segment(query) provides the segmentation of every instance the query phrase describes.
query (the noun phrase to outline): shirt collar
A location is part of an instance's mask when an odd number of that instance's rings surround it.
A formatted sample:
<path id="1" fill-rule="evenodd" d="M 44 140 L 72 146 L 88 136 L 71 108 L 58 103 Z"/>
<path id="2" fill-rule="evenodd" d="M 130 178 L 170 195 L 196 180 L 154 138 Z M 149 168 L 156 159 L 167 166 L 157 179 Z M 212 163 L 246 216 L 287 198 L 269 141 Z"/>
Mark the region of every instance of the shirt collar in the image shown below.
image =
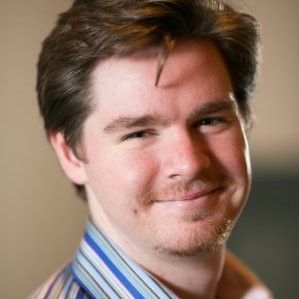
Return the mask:
<path id="1" fill-rule="evenodd" d="M 76 280 L 89 294 L 93 298 L 152 298 L 163 299 L 178 298 L 175 294 L 162 284 L 156 280 L 153 276 L 136 263 L 123 252 L 108 240 L 108 238 L 89 220 L 87 223 L 85 233 L 72 265 L 72 270 Z"/>
<path id="2" fill-rule="evenodd" d="M 84 236 L 72 264 L 72 271 L 75 279 L 79 284 L 92 298 L 127 299 L 140 299 L 144 298 L 159 299 L 179 299 L 176 295 L 118 248 L 99 230 L 95 226 L 90 219 L 88 220 Z M 229 264 L 221 279 L 222 283 L 222 287 L 218 289 L 217 298 L 222 299 L 231 298 L 231 292 L 240 293 L 240 297 L 252 298 L 273 298 L 268 290 L 257 279 L 253 279 L 253 274 L 235 260 L 236 265 Z"/>

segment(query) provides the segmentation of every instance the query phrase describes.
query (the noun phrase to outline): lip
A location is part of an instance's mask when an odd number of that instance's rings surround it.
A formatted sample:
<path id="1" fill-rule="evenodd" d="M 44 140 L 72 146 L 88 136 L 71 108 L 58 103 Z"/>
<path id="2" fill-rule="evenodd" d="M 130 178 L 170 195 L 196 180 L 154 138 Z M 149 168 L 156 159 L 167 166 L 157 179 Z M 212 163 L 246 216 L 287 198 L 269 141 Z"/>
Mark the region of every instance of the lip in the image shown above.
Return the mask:
<path id="1" fill-rule="evenodd" d="M 189 192 L 181 195 L 175 196 L 174 198 L 161 200 L 157 201 L 159 202 L 190 202 L 205 198 L 207 198 L 217 192 L 220 191 L 221 187 L 217 187 L 215 188 L 211 188 L 198 191 Z"/>
<path id="2" fill-rule="evenodd" d="M 219 200 L 219 193 L 223 191 L 221 187 L 215 187 L 217 188 L 205 189 L 203 190 L 184 193 L 185 194 L 176 195 L 172 198 L 168 198 L 162 199 L 156 202 L 160 208 L 166 209 L 168 213 L 191 214 L 197 211 L 211 207 Z"/>

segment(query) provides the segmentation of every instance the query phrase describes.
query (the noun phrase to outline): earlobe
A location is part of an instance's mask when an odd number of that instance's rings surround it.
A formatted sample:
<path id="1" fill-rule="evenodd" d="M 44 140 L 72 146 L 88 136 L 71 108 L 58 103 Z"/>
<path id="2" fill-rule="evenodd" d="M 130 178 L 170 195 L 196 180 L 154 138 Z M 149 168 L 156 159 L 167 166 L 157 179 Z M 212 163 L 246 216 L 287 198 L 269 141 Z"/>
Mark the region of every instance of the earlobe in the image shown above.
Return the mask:
<path id="1" fill-rule="evenodd" d="M 84 163 L 81 159 L 76 156 L 73 150 L 66 142 L 64 135 L 60 132 L 52 132 L 49 136 L 50 142 L 56 154 L 61 167 L 66 175 L 72 182 L 76 184 L 83 185 L 86 183 L 86 175 L 85 170 Z"/>

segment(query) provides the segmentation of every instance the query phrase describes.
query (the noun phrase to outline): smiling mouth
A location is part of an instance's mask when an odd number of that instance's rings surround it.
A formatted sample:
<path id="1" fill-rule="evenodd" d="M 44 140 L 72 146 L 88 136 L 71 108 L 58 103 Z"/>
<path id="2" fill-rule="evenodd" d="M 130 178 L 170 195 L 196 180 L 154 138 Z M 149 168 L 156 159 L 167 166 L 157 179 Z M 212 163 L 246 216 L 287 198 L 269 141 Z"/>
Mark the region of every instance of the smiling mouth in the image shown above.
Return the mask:
<path id="1" fill-rule="evenodd" d="M 194 191 L 185 193 L 180 195 L 176 195 L 172 197 L 167 199 L 157 200 L 157 202 L 162 202 L 160 203 L 167 202 L 190 202 L 201 199 L 207 198 L 218 192 L 222 189 L 221 187 L 217 187 L 215 188 L 211 188 L 198 191 Z"/>

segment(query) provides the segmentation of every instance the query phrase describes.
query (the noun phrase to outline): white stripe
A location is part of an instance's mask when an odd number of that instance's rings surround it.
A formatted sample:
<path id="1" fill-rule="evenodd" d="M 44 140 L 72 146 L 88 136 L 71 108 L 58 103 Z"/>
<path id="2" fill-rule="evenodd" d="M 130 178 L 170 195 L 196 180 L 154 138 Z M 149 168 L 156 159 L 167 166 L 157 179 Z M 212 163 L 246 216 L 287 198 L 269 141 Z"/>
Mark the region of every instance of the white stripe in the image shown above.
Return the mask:
<path id="1" fill-rule="evenodd" d="M 84 257 L 79 253 L 78 255 L 77 253 L 77 258 L 84 268 L 84 270 L 88 272 L 88 274 L 87 274 L 81 269 L 79 264 L 74 265 L 74 269 L 76 273 L 85 286 L 96 298 L 101 291 L 102 293 L 101 288 L 108 294 L 108 298 L 115 299 L 119 299 L 119 297 L 114 291 L 106 282 L 96 271 L 96 270 L 91 267 L 87 265 L 85 257 Z"/>
<path id="2" fill-rule="evenodd" d="M 105 238 L 100 231 L 98 231 L 92 224 L 88 228 L 88 233 L 94 240 L 97 244 L 104 245 L 100 247 L 105 253 L 112 261 L 116 266 L 129 280 L 144 297 L 153 299 L 156 298 L 160 299 L 177 298 L 170 290 L 158 282 L 147 272 L 132 260 L 120 250 L 106 239 Z"/>
<path id="3" fill-rule="evenodd" d="M 108 266 L 102 260 L 92 248 L 85 242 L 81 244 L 82 251 L 83 249 L 84 254 L 86 254 L 91 263 L 105 278 L 112 287 L 118 293 L 121 298 L 133 298 L 131 294 L 126 288 L 119 280 L 114 274 Z M 90 267 L 92 266 L 88 266 L 88 270 Z M 97 275 L 98 277 L 98 273 L 96 273 Z"/>

